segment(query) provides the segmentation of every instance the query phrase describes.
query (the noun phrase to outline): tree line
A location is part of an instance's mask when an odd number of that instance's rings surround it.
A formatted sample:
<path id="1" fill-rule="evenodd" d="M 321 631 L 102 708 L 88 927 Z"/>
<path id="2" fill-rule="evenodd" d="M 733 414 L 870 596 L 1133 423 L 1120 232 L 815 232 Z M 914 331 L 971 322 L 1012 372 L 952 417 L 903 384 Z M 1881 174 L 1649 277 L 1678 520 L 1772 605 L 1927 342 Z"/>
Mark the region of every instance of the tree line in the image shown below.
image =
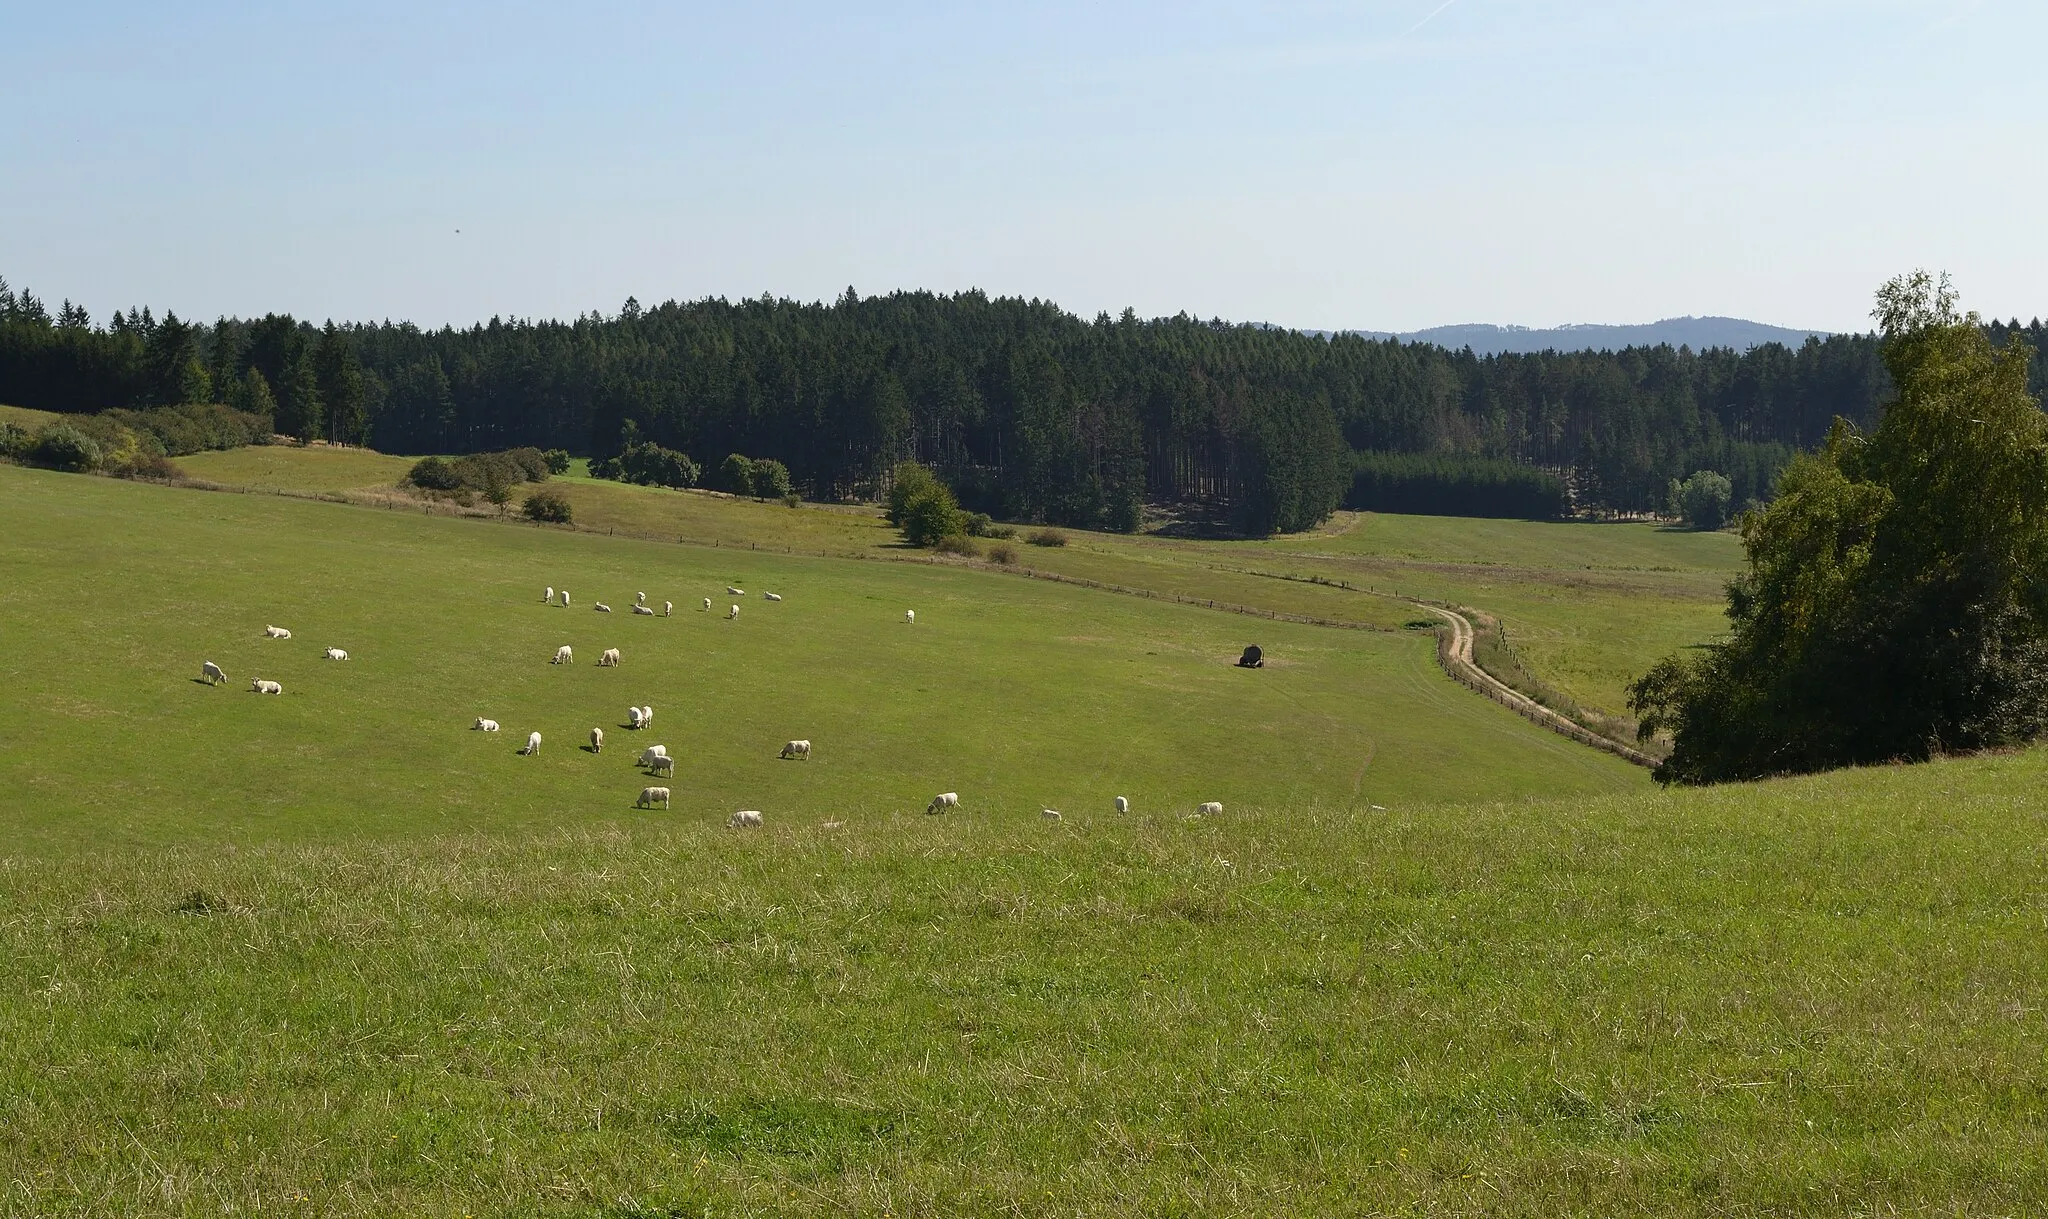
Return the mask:
<path id="1" fill-rule="evenodd" d="M 1735 503 L 1765 499 L 1791 455 L 1820 443 L 1834 417 L 1872 426 L 1890 385 L 1873 336 L 1847 335 L 1746 351 L 1669 349 L 1497 355 L 1188 318 L 1077 317 L 1046 301 L 910 292 L 818 302 L 707 299 L 561 321 L 505 319 L 428 331 L 407 323 L 312 323 L 281 315 L 198 324 L 133 308 L 101 326 L 68 301 L 56 311 L 0 282 L 0 401 L 70 412 L 208 400 L 272 417 L 279 432 L 418 454 L 560 448 L 610 463 L 663 450 L 715 471 L 729 453 L 782 463 L 795 491 L 820 499 L 881 497 L 897 462 L 915 460 L 939 474 L 966 508 L 1018 519 L 1114 529 L 1135 529 L 1145 504 L 1173 505 L 1183 516 L 1251 534 L 1310 527 L 1354 491 L 1359 454 L 1409 454 L 1429 461 L 1398 468 L 1403 497 L 1455 503 L 1458 484 L 1496 486 L 1501 462 L 1554 476 L 1577 508 L 1660 511 L 1674 482 L 1706 469 L 1728 478 Z M 2015 330 L 2040 339 L 2041 323 L 1992 328 L 1999 343 Z M 1416 482 L 1441 469 L 1448 500 Z M 1548 503 L 1547 482 L 1528 484 L 1530 503 Z"/>

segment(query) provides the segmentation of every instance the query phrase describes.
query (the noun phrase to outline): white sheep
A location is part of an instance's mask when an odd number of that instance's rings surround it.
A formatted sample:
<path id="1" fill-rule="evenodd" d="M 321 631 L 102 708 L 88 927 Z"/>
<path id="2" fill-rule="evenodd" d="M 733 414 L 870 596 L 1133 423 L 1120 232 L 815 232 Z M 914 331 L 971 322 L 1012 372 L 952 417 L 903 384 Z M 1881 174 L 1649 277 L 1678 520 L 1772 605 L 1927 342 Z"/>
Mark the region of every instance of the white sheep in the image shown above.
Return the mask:
<path id="1" fill-rule="evenodd" d="M 734 620 L 739 616 L 740 608 L 739 604 L 732 604 L 728 614 L 728 620 Z"/>
<path id="2" fill-rule="evenodd" d="M 646 594 L 644 592 L 636 592 L 636 604 L 640 604 L 644 605 L 646 601 Z"/>
<path id="3" fill-rule="evenodd" d="M 669 756 L 664 745 L 653 745 L 642 751 L 638 761 L 638 766 L 647 767 L 654 765 L 655 759 Z"/>
<path id="4" fill-rule="evenodd" d="M 634 730 L 638 730 L 644 726 L 640 708 L 629 706 L 628 711 L 628 728 Z"/>
<path id="5" fill-rule="evenodd" d="M 729 595 L 736 596 L 744 596 L 744 590 L 730 586 L 729 585 L 726 590 Z"/>
<path id="6" fill-rule="evenodd" d="M 783 598 L 779 595 L 772 592 L 768 592 L 764 594 L 764 599 L 771 602 L 780 602 Z"/>
<path id="7" fill-rule="evenodd" d="M 568 645 L 562 645 L 557 650 L 551 664 L 573 664 L 573 649 Z"/>
<path id="8" fill-rule="evenodd" d="M 712 607 L 712 600 L 708 597 L 704 597 L 702 604 L 702 610 L 706 612 L 710 611 Z"/>
<path id="9" fill-rule="evenodd" d="M 1207 816 L 1220 815 L 1223 811 L 1223 805 L 1219 802 L 1210 801 L 1200 804 L 1197 811 L 1200 815 Z"/>
<path id="10" fill-rule="evenodd" d="M 759 828 L 762 824 L 762 814 L 757 810 L 740 810 L 733 813 L 728 822 L 728 828 Z"/>
<path id="11" fill-rule="evenodd" d="M 1042 808 L 1042 816 L 1044 819 L 1057 822 L 1062 820 L 1062 815 L 1059 811 L 1048 808 Z"/>
<path id="12" fill-rule="evenodd" d="M 645 605 L 637 604 L 631 607 L 631 611 L 634 615 L 643 616 L 654 616 L 655 612 L 652 608 Z"/>
<path id="13" fill-rule="evenodd" d="M 265 633 L 268 637 L 278 639 L 291 639 L 291 632 L 287 629 L 268 624 L 265 629 Z"/>
<path id="14" fill-rule="evenodd" d="M 614 647 L 606 649 L 601 655 L 598 663 L 599 667 L 615 667 L 619 665 L 621 657 L 620 650 Z"/>
<path id="15" fill-rule="evenodd" d="M 331 660 L 345 661 L 349 659 L 348 653 L 342 649 L 333 647 L 329 647 L 324 650 L 324 658 Z"/>
<path id="16" fill-rule="evenodd" d="M 607 605 L 601 602 L 593 603 L 593 608 L 595 612 L 612 613 L 611 608 Z"/>
<path id="17" fill-rule="evenodd" d="M 673 601 L 664 601 L 663 617 L 673 616 L 674 605 Z"/>
<path id="18" fill-rule="evenodd" d="M 215 662 L 208 660 L 203 662 L 202 669 L 202 677 L 211 684 L 216 686 L 227 680 L 224 673 Z"/>
<path id="19" fill-rule="evenodd" d="M 555 590 L 551 585 L 545 588 L 543 600 L 545 604 L 552 604 L 555 596 Z"/>
<path id="20" fill-rule="evenodd" d="M 252 691 L 261 694 L 282 694 L 281 684 L 275 681 L 259 679 L 253 679 L 252 684 Z"/>
<path id="21" fill-rule="evenodd" d="M 641 725 L 643 728 L 651 726 L 652 719 L 654 718 L 654 709 L 650 706 L 644 706 L 639 709 L 641 713 Z"/>
<path id="22" fill-rule="evenodd" d="M 925 810 L 927 814 L 935 814 L 950 809 L 958 808 L 959 798 L 957 792 L 945 792 L 937 795 L 932 799 Z"/>
<path id="23" fill-rule="evenodd" d="M 670 808 L 670 788 L 663 786 L 654 786 L 643 789 L 634 807 L 639 808 L 651 808 L 658 802 L 662 808 L 666 809 Z"/>
<path id="24" fill-rule="evenodd" d="M 1119 813 L 1126 813 L 1129 809 L 1129 802 L 1126 797 L 1119 795 L 1114 798 L 1114 803 L 1115 811 Z"/>
<path id="25" fill-rule="evenodd" d="M 565 588 L 560 591 L 560 603 L 565 608 L 570 607 L 570 592 Z"/>
<path id="26" fill-rule="evenodd" d="M 534 731 L 529 734 L 525 747 L 519 752 L 523 755 L 536 755 L 542 743 L 542 736 L 540 732 Z"/>
<path id="27" fill-rule="evenodd" d="M 911 625 L 915 625 L 916 615 L 914 610 L 906 610 L 906 622 Z"/>
<path id="28" fill-rule="evenodd" d="M 590 734 L 590 742 L 591 750 L 594 754 L 601 753 L 603 745 L 604 735 L 601 727 L 592 727 Z"/>
<path id="29" fill-rule="evenodd" d="M 471 730 L 492 733 L 500 731 L 500 726 L 497 721 L 482 717 L 477 717 Z"/>
<path id="30" fill-rule="evenodd" d="M 808 761 L 811 755 L 811 742 L 807 739 L 788 740 L 778 757 L 785 759 L 795 758 Z"/>
<path id="31" fill-rule="evenodd" d="M 662 755 L 655 758 L 647 769 L 651 775 L 673 777 L 675 769 L 675 759 L 666 755 Z"/>

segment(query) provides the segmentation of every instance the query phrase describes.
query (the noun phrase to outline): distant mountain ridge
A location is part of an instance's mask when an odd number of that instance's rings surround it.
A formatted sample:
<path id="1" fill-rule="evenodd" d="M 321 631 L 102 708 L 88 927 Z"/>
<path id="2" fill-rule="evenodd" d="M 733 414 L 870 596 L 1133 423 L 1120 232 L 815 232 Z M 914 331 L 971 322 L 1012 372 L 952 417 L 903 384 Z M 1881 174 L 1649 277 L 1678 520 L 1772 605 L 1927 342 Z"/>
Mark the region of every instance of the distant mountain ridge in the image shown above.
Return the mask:
<path id="1" fill-rule="evenodd" d="M 1431 343 L 1456 351 L 1469 347 L 1478 355 L 1556 351 L 1619 350 L 1633 346 L 1688 346 L 1695 350 L 1720 347 L 1741 351 L 1773 341 L 1796 349 L 1810 337 L 1827 338 L 1830 332 L 1780 327 L 1736 318 L 1687 316 L 1634 325 L 1584 324 L 1542 329 L 1486 324 L 1447 325 L 1409 332 L 1350 330 L 1341 332 L 1372 338 Z"/>

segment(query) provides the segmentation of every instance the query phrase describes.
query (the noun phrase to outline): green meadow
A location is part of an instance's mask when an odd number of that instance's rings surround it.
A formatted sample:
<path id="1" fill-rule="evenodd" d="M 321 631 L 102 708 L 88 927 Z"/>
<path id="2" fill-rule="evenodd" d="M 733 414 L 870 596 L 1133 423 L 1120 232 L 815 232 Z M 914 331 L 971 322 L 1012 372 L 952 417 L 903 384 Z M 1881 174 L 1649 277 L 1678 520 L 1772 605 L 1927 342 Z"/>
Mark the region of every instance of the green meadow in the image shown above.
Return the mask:
<path id="1" fill-rule="evenodd" d="M 1230 571 L 1275 610 L 1352 604 L 1364 630 L 1265 620 L 957 563 L 904 562 L 869 515 L 564 482 L 647 528 L 554 527 L 285 496 L 204 492 L 0 467 L 0 1140 L 0 1215 L 789 1215 L 2026 1214 L 2047 1197 L 2045 752 L 1689 791 L 1659 792 L 1641 771 L 1536 729 L 1442 677 L 1427 633 L 1399 630 L 1401 602 L 1276 575 L 1398 572 L 1401 592 L 1517 591 L 1560 626 L 1554 656 L 1624 657 L 1649 645 L 1626 589 L 1710 585 L 1729 564 L 1725 541 L 1640 528 L 1353 517 L 1314 537 L 1250 544 L 1090 537 L 1023 559 L 1163 595 Z M 636 810 L 635 751 L 658 740 L 679 759 L 672 810 Z M 231 464 L 376 456 L 249 450 L 180 461 L 213 482 Z M 1255 640 L 1274 660 L 1258 673 L 1228 663 Z M 651 732 L 620 727 L 628 703 L 656 706 Z M 810 737 L 813 762 L 776 760 L 786 738 Z M 764 811 L 760 831 L 723 828 L 738 807 Z M 921 813 L 938 790 L 960 791 L 958 813 Z M 218 689 L 196 681 L 206 658 L 236 679 Z M 676 541 L 694 513 L 717 546 Z M 272 467 L 280 488 L 313 491 L 292 465 Z M 541 605 L 543 586 L 571 589 L 574 609 Z M 675 617 L 630 616 L 635 590 Z"/>

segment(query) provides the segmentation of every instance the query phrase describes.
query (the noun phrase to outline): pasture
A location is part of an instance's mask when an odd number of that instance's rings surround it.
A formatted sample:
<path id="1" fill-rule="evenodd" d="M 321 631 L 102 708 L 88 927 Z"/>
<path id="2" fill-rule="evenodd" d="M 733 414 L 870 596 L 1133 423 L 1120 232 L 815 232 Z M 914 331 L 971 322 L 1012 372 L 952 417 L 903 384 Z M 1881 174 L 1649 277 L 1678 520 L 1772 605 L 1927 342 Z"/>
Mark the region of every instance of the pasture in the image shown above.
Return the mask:
<path id="1" fill-rule="evenodd" d="M 1048 549 L 1014 543 L 1020 567 L 1159 595 L 1216 602 L 1394 629 L 1417 615 L 1400 597 L 1368 595 L 1370 589 L 1473 607 L 1499 616 L 1527 668 L 1584 705 L 1615 715 L 1625 711 L 1627 684 L 1662 657 L 1725 631 L 1723 587 L 1741 566 L 1741 542 L 1730 533 L 1689 533 L 1645 523 L 1595 524 L 1341 513 L 1318 532 L 1266 541 L 1222 541 L 1068 531 L 1070 545 Z M 818 554 L 904 557 L 899 537 L 872 508 L 807 504 L 798 509 L 704 492 L 672 492 L 571 476 L 556 480 L 574 504 L 578 526 L 585 531 L 740 548 L 781 549 Z M 405 473 L 411 461 L 351 451 L 277 448 L 199 455 L 179 462 L 197 477 L 229 485 L 336 492 L 353 489 L 373 500 Z"/>
<path id="2" fill-rule="evenodd" d="M 2048 869 L 2042 751 L 1692 792 L 1657 792 L 1637 770 L 1534 729 L 1436 674 L 1425 635 L 1297 627 L 958 567 L 740 552 L 266 496 L 202 493 L 0 467 L 0 1009 L 0 1213 L 28 1215 L 1064 1215 L 2024 1213 L 2048 1194 L 2042 1147 Z M 651 738 L 679 755 L 674 811 L 634 812 L 632 751 Z M 1254 674 L 1228 668 L 1248 625 L 1283 663 Z M 695 607 L 733 581 L 749 592 L 737 623 Z M 674 620 L 627 615 L 634 589 L 679 602 Z M 960 790 L 961 812 L 928 818 L 917 810 L 935 790 Z M 616 727 L 629 701 L 657 707 L 651 734 Z M 812 763 L 774 759 L 787 736 L 816 742 Z M 768 813 L 757 832 L 720 827 L 740 805 Z M 194 682 L 206 657 L 239 681 L 216 690 Z M 539 757 L 513 756 L 529 725 L 548 737 Z M 576 749 L 593 721 L 609 733 L 600 757 Z M 574 609 L 541 606 L 542 585 L 571 588 Z M 283 681 L 283 697 L 247 693 L 253 675 Z M 466 731 L 476 713 L 505 723 L 496 737 Z"/>

